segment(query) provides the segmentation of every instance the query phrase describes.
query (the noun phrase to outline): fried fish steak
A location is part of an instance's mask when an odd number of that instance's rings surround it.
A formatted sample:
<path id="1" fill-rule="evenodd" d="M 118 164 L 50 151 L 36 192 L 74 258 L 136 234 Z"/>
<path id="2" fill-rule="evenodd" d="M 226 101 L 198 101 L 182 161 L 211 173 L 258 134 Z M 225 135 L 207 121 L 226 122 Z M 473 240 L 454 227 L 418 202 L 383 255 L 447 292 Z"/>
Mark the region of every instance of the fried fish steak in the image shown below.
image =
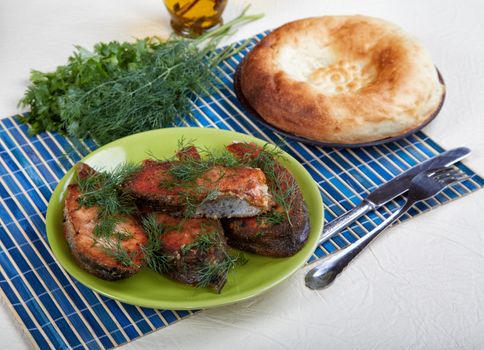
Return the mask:
<path id="1" fill-rule="evenodd" d="M 78 201 L 81 193 L 78 185 L 69 185 L 65 201 L 64 212 L 64 233 L 73 257 L 79 266 L 90 273 L 102 279 L 114 281 L 132 276 L 144 266 L 144 256 L 142 248 L 147 243 L 147 237 L 141 225 L 132 215 L 119 215 L 114 231 L 123 233 L 123 239 L 112 237 L 96 237 L 94 233 L 95 228 L 99 221 L 98 219 L 99 209 L 95 206 L 89 208 L 81 206 Z M 82 163 L 78 167 L 78 176 L 89 176 L 94 173 L 93 169 Z M 124 255 L 124 259 L 118 258 Z"/>
<path id="2" fill-rule="evenodd" d="M 255 217 L 226 219 L 222 220 L 225 234 L 228 243 L 231 247 L 261 255 L 273 257 L 286 257 L 294 255 L 303 247 L 309 236 L 309 219 L 304 200 L 296 181 L 289 171 L 276 161 L 266 159 L 260 155 L 261 148 L 253 143 L 233 143 L 226 148 L 236 156 L 241 158 L 246 157 L 270 164 L 274 167 L 273 172 L 277 177 L 277 181 L 268 180 L 269 189 L 273 194 L 279 186 L 279 197 L 284 197 L 284 200 L 289 202 L 285 209 L 279 203 L 267 213 Z"/>
<path id="3" fill-rule="evenodd" d="M 209 287 L 219 293 L 227 281 L 227 274 L 231 267 L 227 244 L 223 234 L 222 226 L 218 220 L 203 218 L 194 218 L 190 219 L 174 217 L 164 213 L 155 213 L 157 223 L 164 229 L 159 237 L 161 244 L 160 253 L 165 262 L 164 273 L 176 281 L 199 287 Z"/>
<path id="4" fill-rule="evenodd" d="M 141 170 L 134 174 L 124 186 L 124 189 L 130 192 L 142 206 L 149 206 L 156 210 L 167 212 L 173 215 L 183 215 L 188 207 L 192 207 L 191 217 L 204 217 L 216 219 L 223 217 L 245 217 L 254 216 L 268 211 L 274 203 L 269 192 L 265 175 L 260 169 L 249 167 L 237 167 L 213 166 L 195 179 L 189 182 L 176 180 L 170 171 L 175 166 L 188 157 L 199 157 L 198 153 L 192 149 L 177 153 L 180 161 L 158 161 L 148 160 L 144 161 Z"/>

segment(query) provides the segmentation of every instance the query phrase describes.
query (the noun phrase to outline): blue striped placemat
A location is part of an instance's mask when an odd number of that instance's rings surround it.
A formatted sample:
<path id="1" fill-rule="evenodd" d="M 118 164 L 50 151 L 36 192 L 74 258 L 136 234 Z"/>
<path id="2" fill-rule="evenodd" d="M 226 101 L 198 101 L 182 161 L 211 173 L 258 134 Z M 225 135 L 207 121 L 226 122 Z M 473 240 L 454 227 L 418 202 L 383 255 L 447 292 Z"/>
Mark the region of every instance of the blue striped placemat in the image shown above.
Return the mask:
<path id="1" fill-rule="evenodd" d="M 28 136 L 27 127 L 17 122 L 15 117 L 0 120 L 0 284 L 4 299 L 37 348 L 109 349 L 156 330 L 164 328 L 192 314 L 192 311 L 157 310 L 123 304 L 93 292 L 76 281 L 57 264 L 49 248 L 45 230 L 45 216 L 48 201 L 54 188 L 65 172 L 84 156 L 97 147 L 92 141 L 73 140 L 56 134 L 45 133 L 32 137 Z M 368 192 L 414 165 L 440 153 L 444 150 L 421 131 L 405 139 L 380 146 L 355 149 L 320 148 L 286 140 L 249 117 L 237 100 L 232 88 L 234 72 L 238 64 L 251 47 L 266 34 L 264 33 L 253 38 L 249 47 L 239 54 L 223 62 L 216 69 L 219 83 L 207 97 L 198 96 L 193 103 L 194 119 L 180 124 L 185 125 L 236 130 L 278 144 L 302 163 L 317 183 L 324 199 L 326 222 L 357 205 Z M 350 244 L 380 223 L 384 217 L 401 204 L 402 198 L 398 198 L 379 210 L 364 216 L 336 238 L 323 244 L 313 253 L 312 260 Z M 463 196 L 483 187 L 483 179 L 460 163 L 459 168 L 469 175 L 469 180 L 452 186 L 434 198 L 418 204 L 400 220 L 404 220 Z"/>

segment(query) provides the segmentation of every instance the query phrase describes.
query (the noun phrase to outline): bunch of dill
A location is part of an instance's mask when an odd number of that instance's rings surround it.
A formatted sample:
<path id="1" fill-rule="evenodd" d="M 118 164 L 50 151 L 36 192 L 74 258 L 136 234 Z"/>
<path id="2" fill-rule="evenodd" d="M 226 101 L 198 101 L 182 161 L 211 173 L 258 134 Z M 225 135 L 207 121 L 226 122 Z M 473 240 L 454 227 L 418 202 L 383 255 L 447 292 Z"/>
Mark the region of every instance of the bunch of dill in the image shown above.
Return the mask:
<path id="1" fill-rule="evenodd" d="M 222 26 L 195 39 L 173 37 L 165 41 L 155 38 L 148 38 L 131 43 L 122 43 L 114 42 L 97 44 L 92 52 L 79 47 L 73 56 L 69 57 L 68 64 L 57 68 L 55 72 L 47 73 L 36 71 L 31 72 L 31 83 L 19 105 L 30 106 L 30 112 L 20 119 L 30 125 L 32 134 L 45 130 L 62 132 L 77 138 L 90 137 L 102 145 L 124 136 L 143 131 L 160 128 L 174 126 L 176 122 L 191 115 L 191 102 L 195 96 L 203 94 L 216 81 L 212 69 L 224 59 L 243 49 L 244 45 L 238 47 L 230 46 L 220 51 L 215 48 L 222 38 L 230 34 L 234 26 L 261 18 L 257 15 L 248 17 L 246 8 L 238 17 Z"/>

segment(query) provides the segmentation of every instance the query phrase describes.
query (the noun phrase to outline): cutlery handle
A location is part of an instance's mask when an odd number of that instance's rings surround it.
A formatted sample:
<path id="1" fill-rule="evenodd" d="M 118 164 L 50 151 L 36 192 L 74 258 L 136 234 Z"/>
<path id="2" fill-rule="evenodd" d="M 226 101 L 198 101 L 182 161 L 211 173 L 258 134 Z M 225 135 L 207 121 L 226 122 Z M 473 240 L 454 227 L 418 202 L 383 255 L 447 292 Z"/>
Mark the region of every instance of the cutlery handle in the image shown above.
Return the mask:
<path id="1" fill-rule="evenodd" d="M 383 231 L 409 209 L 415 202 L 413 201 L 408 201 L 402 207 L 392 214 L 373 230 L 348 247 L 332 254 L 322 260 L 320 264 L 312 269 L 306 274 L 305 281 L 306 285 L 311 289 L 321 289 L 329 286 L 343 269 L 371 242 Z"/>
<path id="2" fill-rule="evenodd" d="M 319 243 L 322 243 L 328 239 L 334 236 L 344 228 L 363 215 L 370 211 L 375 209 L 374 205 L 364 199 L 359 205 L 328 223 L 324 227 L 323 231 L 319 239 Z"/>

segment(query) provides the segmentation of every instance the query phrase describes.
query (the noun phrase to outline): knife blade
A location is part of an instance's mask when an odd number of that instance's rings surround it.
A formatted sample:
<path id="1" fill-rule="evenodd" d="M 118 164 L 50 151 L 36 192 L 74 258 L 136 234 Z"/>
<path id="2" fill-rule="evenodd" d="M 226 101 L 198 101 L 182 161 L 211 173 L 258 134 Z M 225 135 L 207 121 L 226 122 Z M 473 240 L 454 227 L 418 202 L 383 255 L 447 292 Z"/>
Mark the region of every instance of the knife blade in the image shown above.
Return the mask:
<path id="1" fill-rule="evenodd" d="M 444 152 L 413 167 L 389 181 L 385 183 L 369 194 L 361 203 L 351 210 L 330 222 L 324 228 L 319 240 L 320 243 L 336 235 L 339 231 L 353 222 L 361 216 L 384 205 L 384 204 L 407 191 L 411 181 L 416 175 L 423 171 L 431 171 L 440 168 L 449 166 L 467 157 L 472 151 L 466 147 L 459 147 L 454 149 Z"/>

